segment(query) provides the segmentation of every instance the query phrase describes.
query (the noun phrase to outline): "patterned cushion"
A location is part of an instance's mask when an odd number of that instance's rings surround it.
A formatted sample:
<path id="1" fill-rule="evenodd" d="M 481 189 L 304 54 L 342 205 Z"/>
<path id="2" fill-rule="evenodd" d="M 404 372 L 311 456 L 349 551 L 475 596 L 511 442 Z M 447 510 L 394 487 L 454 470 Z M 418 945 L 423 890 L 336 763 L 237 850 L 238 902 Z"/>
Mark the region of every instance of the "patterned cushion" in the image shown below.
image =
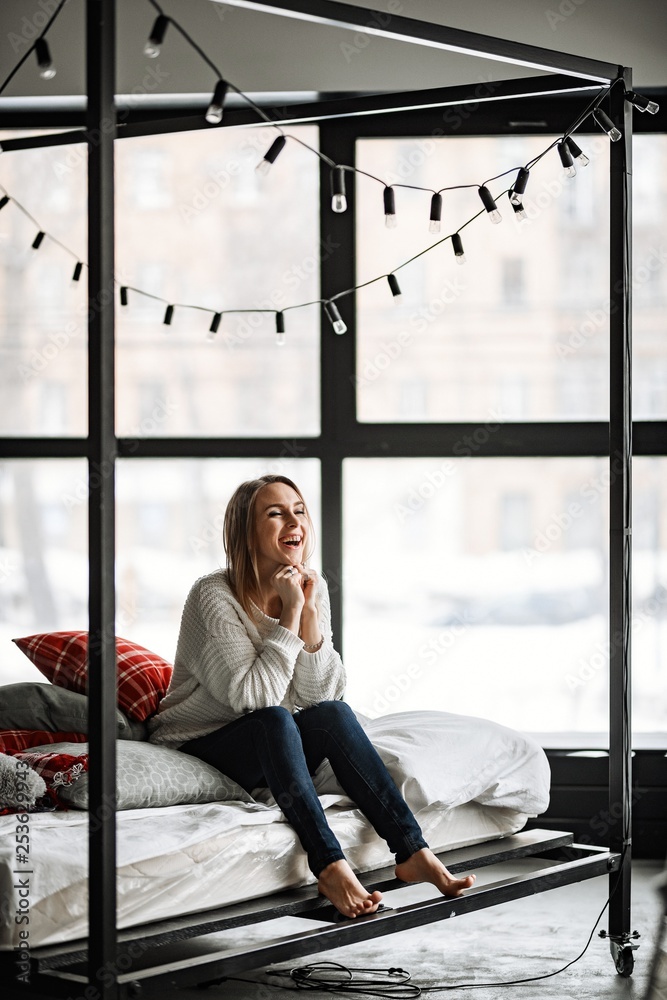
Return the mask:
<path id="1" fill-rule="evenodd" d="M 63 786 L 70 786 L 86 772 L 88 767 L 88 760 L 87 755 L 79 753 L 75 743 L 73 752 L 63 752 L 59 745 L 51 749 L 37 748 L 14 754 L 15 759 L 22 760 L 32 768 L 45 782 L 48 789 L 56 790 Z"/>
<path id="2" fill-rule="evenodd" d="M 145 742 L 118 741 L 116 745 L 117 757 L 117 810 L 217 801 L 254 801 L 241 787 L 211 766 L 191 756 L 178 751 Z M 68 805 L 86 810 L 88 802 L 88 775 L 84 776 L 71 786 L 59 788 L 59 799 Z M 89 745 L 76 746 L 63 743 L 56 748 L 62 753 L 86 754 Z"/>
<path id="3" fill-rule="evenodd" d="M 131 718 L 142 721 L 157 711 L 160 698 L 165 694 L 171 677 L 172 667 L 168 662 L 136 643 L 116 637 L 118 706 Z M 85 694 L 87 690 L 87 656 L 88 632 L 70 631 L 38 634 L 13 640 L 41 672 L 55 685 Z"/>
<path id="4" fill-rule="evenodd" d="M 76 732 L 48 731 L 25 729 L 13 729 L 9 730 L 0 730 L 0 753 L 13 754 L 26 749 L 47 744 L 58 743 L 66 741 L 72 743 L 80 743 L 86 740 L 85 734 Z"/>

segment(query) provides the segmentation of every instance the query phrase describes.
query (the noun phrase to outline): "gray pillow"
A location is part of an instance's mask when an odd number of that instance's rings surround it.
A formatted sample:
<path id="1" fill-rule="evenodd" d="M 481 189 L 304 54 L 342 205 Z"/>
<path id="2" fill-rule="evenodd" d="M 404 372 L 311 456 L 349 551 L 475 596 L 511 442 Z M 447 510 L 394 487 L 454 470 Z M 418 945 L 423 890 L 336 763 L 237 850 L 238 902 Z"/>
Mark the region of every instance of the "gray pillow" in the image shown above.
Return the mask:
<path id="1" fill-rule="evenodd" d="M 253 802 L 252 798 L 239 785 L 210 765 L 185 753 L 146 742 L 118 742 L 117 747 L 117 810 L 166 806 L 185 803 L 200 803 L 216 801 L 234 801 Z M 70 786 L 61 786 L 58 790 L 59 799 L 72 807 L 86 809 L 88 804 L 88 776 L 85 774 Z M 40 748 L 44 750 L 80 755 L 88 751 L 88 743 L 58 743 Z"/>
<path id="2" fill-rule="evenodd" d="M 47 683 L 33 682 L 22 682 L 0 686 L 0 729 L 28 729 L 52 732 L 87 733 L 87 695 Z M 117 738 L 124 740 L 143 740 L 147 738 L 147 728 L 145 724 L 131 720 L 116 709 Z"/>

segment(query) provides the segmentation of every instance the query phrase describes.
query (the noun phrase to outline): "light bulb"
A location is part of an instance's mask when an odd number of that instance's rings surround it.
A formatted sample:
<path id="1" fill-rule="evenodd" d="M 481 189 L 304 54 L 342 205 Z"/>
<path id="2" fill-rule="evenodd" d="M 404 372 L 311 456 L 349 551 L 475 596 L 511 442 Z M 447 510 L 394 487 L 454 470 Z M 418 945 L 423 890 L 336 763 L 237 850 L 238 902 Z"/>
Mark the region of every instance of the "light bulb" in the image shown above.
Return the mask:
<path id="1" fill-rule="evenodd" d="M 278 333 L 276 337 L 276 346 L 279 347 L 284 347 L 285 343 L 285 334 L 283 333 Z"/>
<path id="2" fill-rule="evenodd" d="M 489 216 L 490 221 L 494 224 L 498 224 L 502 221 L 502 217 L 497 207 L 496 203 L 487 187 L 483 185 L 479 189 L 479 195 Z"/>
<path id="3" fill-rule="evenodd" d="M 168 305 L 164 315 L 163 324 L 168 326 L 171 325 L 172 320 L 174 311 L 174 305 Z"/>
<path id="4" fill-rule="evenodd" d="M 45 236 L 46 235 L 44 231 L 39 231 L 35 237 L 31 245 L 33 249 L 39 249 L 40 246 Z"/>
<path id="5" fill-rule="evenodd" d="M 573 162 L 572 154 L 565 140 L 561 140 L 557 146 L 565 176 L 570 178 L 576 176 L 576 169 Z"/>
<path id="6" fill-rule="evenodd" d="M 466 260 L 462 240 L 459 233 L 454 233 L 452 236 L 452 247 L 454 251 L 456 260 L 458 264 L 464 264 Z"/>
<path id="7" fill-rule="evenodd" d="M 343 334 L 347 331 L 347 327 L 340 314 L 339 310 L 334 302 L 325 302 L 324 305 L 325 310 L 336 334 Z"/>
<path id="8" fill-rule="evenodd" d="M 439 233 L 441 229 L 442 201 L 442 196 L 437 192 L 433 194 L 431 201 L 430 210 L 429 232 L 434 233 Z"/>
<path id="9" fill-rule="evenodd" d="M 39 37 L 35 43 L 35 51 L 38 63 L 40 77 L 45 80 L 50 80 L 54 78 L 56 74 L 56 70 L 52 63 L 49 48 L 45 38 Z"/>
<path id="10" fill-rule="evenodd" d="M 347 207 L 347 201 L 345 191 L 345 177 L 343 168 L 339 167 L 335 167 L 331 175 L 332 185 L 332 210 L 337 213 L 342 213 L 346 211 Z"/>
<path id="11" fill-rule="evenodd" d="M 284 315 L 282 311 L 278 311 L 276 314 L 276 343 L 279 348 L 285 345 L 285 328 Z"/>
<path id="12" fill-rule="evenodd" d="M 651 114 L 657 114 L 659 110 L 659 104 L 633 91 L 629 91 L 625 96 L 629 99 L 635 108 L 641 112 L 647 112 Z"/>
<path id="13" fill-rule="evenodd" d="M 77 260 L 73 274 L 72 281 L 77 283 L 80 279 L 83 267 L 83 263 Z"/>
<path id="14" fill-rule="evenodd" d="M 395 301 L 401 300 L 402 295 L 401 290 L 397 279 L 395 274 L 391 273 L 387 275 L 388 283 Z"/>
<path id="15" fill-rule="evenodd" d="M 385 220 L 385 224 L 386 228 L 395 228 L 397 224 L 395 205 L 395 197 L 393 188 L 389 186 L 385 186 L 383 193 L 383 197 Z"/>
<path id="16" fill-rule="evenodd" d="M 588 156 L 583 152 L 570 135 L 563 141 L 565 141 L 573 158 L 578 160 L 578 161 L 583 168 L 588 165 L 590 161 Z"/>
<path id="17" fill-rule="evenodd" d="M 209 330 L 207 334 L 207 340 L 212 341 L 214 340 L 216 335 L 219 328 L 222 317 L 222 312 L 216 312 L 213 317 Z"/>
<path id="18" fill-rule="evenodd" d="M 255 169 L 260 175 L 265 176 L 269 173 L 272 165 L 286 144 L 286 137 L 280 134 L 274 141 L 262 159 L 260 160 Z"/>
<path id="19" fill-rule="evenodd" d="M 514 212 L 517 219 L 522 220 L 526 219 L 527 217 L 523 204 L 521 203 L 512 202 L 512 207 Z"/>
<path id="20" fill-rule="evenodd" d="M 610 140 L 614 142 L 618 141 L 622 138 L 622 134 L 618 128 L 613 123 L 607 114 L 601 108 L 596 108 L 593 112 L 593 116 L 594 118 L 607 134 Z"/>
<path id="21" fill-rule="evenodd" d="M 218 124 L 222 121 L 223 115 L 224 100 L 228 90 L 228 85 L 224 80 L 220 79 L 217 83 L 210 103 L 205 115 L 206 121 L 212 124 Z"/>
<path id="22" fill-rule="evenodd" d="M 161 47 L 169 22 L 169 18 L 161 13 L 156 19 L 154 23 L 149 37 L 144 47 L 144 55 L 150 58 L 156 58 L 160 55 Z"/>
<path id="23" fill-rule="evenodd" d="M 522 167 L 518 172 L 517 177 L 509 195 L 510 201 L 514 204 L 521 204 L 521 197 L 525 191 L 526 186 L 529 178 L 530 171 L 526 168 Z"/>
<path id="24" fill-rule="evenodd" d="M 120 286 L 120 302 L 121 306 L 128 306 L 128 288 L 125 286 Z"/>

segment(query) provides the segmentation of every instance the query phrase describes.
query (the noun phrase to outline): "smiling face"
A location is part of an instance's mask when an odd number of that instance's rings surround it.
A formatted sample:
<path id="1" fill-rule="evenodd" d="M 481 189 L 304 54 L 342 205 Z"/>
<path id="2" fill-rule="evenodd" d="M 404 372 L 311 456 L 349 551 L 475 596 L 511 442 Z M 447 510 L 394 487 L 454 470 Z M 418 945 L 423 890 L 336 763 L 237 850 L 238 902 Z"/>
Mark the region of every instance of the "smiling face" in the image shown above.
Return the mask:
<path id="1" fill-rule="evenodd" d="M 279 565 L 299 565 L 304 561 L 308 546 L 310 522 L 304 502 L 296 491 L 282 482 L 266 484 L 257 494 L 255 504 L 255 528 L 254 549 L 257 567 L 260 577 L 271 575 Z"/>

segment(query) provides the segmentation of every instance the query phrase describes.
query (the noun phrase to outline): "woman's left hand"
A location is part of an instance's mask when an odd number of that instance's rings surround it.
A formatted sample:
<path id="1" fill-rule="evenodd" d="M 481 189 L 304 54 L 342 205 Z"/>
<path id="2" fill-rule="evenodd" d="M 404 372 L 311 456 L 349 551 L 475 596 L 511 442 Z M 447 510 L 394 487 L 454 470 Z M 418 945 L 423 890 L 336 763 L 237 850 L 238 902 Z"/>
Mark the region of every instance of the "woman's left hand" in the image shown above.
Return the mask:
<path id="1" fill-rule="evenodd" d="M 314 611 L 318 611 L 317 600 L 317 596 L 319 588 L 319 577 L 316 571 L 302 564 L 299 568 L 301 573 L 301 583 L 305 600 L 304 609 L 308 609 Z"/>

